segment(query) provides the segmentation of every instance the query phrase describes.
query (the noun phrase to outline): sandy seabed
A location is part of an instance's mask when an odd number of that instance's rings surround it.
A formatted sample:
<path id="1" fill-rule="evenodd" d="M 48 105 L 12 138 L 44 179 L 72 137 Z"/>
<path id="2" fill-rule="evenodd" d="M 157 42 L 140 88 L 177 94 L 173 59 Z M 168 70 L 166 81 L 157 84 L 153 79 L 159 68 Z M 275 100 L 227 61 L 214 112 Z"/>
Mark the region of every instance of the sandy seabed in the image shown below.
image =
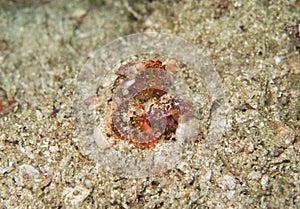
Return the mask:
<path id="1" fill-rule="evenodd" d="M 0 0 L 0 96 L 2 105 L 0 117 L 0 208 L 218 208 L 297 208 L 300 204 L 300 121 L 300 56 L 296 41 L 299 36 L 291 37 L 286 33 L 285 27 L 296 25 L 300 17 L 300 1 L 233 1 L 229 0 L 209 1 L 104 1 L 53 1 L 49 0 L 31 1 L 10 1 Z M 75 132 L 75 120 L 72 113 L 73 96 L 78 74 L 86 61 L 93 56 L 93 52 L 114 39 L 130 34 L 141 32 L 159 32 L 180 36 L 201 49 L 220 75 L 228 106 L 227 119 L 228 126 L 219 140 L 218 145 L 206 162 L 202 160 L 200 149 L 201 141 L 195 144 L 184 159 L 175 167 L 162 175 L 137 179 L 121 177 L 104 170 L 82 153 L 82 149 Z"/>

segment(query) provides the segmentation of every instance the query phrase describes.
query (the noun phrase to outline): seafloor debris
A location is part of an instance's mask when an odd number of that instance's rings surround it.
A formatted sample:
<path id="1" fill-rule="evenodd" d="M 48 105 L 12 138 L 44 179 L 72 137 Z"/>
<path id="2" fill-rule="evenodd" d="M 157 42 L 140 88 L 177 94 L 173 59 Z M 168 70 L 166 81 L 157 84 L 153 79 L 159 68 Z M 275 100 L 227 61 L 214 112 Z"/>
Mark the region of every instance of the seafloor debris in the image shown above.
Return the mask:
<path id="1" fill-rule="evenodd" d="M 46 174 L 42 174 L 36 169 L 30 165 L 24 164 L 20 166 L 19 167 L 19 173 L 18 175 L 15 179 L 20 185 L 35 189 L 38 188 L 43 188 L 51 183 L 51 176 L 50 176 Z"/>
<path id="2" fill-rule="evenodd" d="M 66 188 L 63 192 L 63 196 L 65 196 L 64 200 L 64 204 L 67 206 L 78 207 L 87 197 L 90 193 L 90 190 L 82 186 L 77 186 L 74 188 Z"/>
<path id="3" fill-rule="evenodd" d="M 16 100 L 8 100 L 8 98 L 5 90 L 1 87 L 0 88 L 0 117 L 2 117 L 6 115 L 10 112 L 12 111 L 16 111 L 18 108 L 18 104 Z"/>
<path id="4" fill-rule="evenodd" d="M 226 191 L 229 190 L 234 190 L 236 186 L 236 181 L 234 175 L 230 173 L 229 173 L 227 174 L 226 174 L 219 178 L 217 181 L 219 185 L 222 189 Z"/>
<path id="5" fill-rule="evenodd" d="M 286 30 L 286 32 L 289 36 L 293 43 L 298 47 L 300 47 L 300 23 L 298 23 L 298 24 L 290 26 L 287 26 L 285 30 Z"/>

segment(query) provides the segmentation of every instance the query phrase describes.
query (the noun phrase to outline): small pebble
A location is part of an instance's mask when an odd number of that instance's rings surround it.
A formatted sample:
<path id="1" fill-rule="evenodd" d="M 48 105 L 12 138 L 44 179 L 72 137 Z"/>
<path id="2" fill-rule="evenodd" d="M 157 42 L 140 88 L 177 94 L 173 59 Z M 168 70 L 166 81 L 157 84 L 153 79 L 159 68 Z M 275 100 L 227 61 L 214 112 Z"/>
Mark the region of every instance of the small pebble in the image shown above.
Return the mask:
<path id="1" fill-rule="evenodd" d="M 72 207 L 79 207 L 82 202 L 87 198 L 90 193 L 90 190 L 82 186 L 77 186 L 74 188 L 66 188 L 63 192 L 63 196 L 65 196 L 64 201 L 65 204 Z"/>
<path id="2" fill-rule="evenodd" d="M 261 179 L 262 174 L 260 172 L 256 171 L 252 171 L 248 176 L 248 179 L 251 180 L 257 180 Z"/>
<path id="3" fill-rule="evenodd" d="M 88 12 L 84 9 L 77 9 L 71 14 L 71 18 L 77 21 L 83 20 L 82 19 L 87 13 Z"/>
<path id="4" fill-rule="evenodd" d="M 206 181 L 210 181 L 212 176 L 212 171 L 210 170 L 208 170 L 204 177 L 204 178 Z"/>
<path id="5" fill-rule="evenodd" d="M 225 190 L 234 190 L 236 186 L 236 182 L 235 177 L 231 174 L 226 174 L 221 178 L 219 180 L 220 187 L 224 188 L 222 189 Z"/>
<path id="6" fill-rule="evenodd" d="M 263 189 L 264 190 L 266 190 L 269 183 L 269 176 L 265 174 L 264 174 L 261 179 L 261 182 L 260 182 Z"/>

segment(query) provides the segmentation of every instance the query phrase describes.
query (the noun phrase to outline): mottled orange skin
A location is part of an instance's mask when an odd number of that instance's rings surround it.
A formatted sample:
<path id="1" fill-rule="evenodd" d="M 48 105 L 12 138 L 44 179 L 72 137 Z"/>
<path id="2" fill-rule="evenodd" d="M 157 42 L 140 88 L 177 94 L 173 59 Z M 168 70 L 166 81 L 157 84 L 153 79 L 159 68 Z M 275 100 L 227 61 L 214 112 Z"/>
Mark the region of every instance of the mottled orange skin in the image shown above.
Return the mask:
<path id="1" fill-rule="evenodd" d="M 145 143 L 141 143 L 134 141 L 132 141 L 120 135 L 119 131 L 118 131 L 114 125 L 112 125 L 112 129 L 116 137 L 120 139 L 120 140 L 129 141 L 129 143 L 136 147 L 141 148 L 139 149 L 143 149 L 155 147 L 159 140 L 156 138 L 150 142 Z M 153 130 L 148 130 L 151 131 Z"/>
<path id="2" fill-rule="evenodd" d="M 136 147 L 140 148 L 141 149 L 151 148 L 155 147 L 158 143 L 158 139 L 156 139 L 148 143 L 139 143 L 130 141 L 130 143 Z"/>
<path id="3" fill-rule="evenodd" d="M 161 70 L 166 70 L 166 65 L 163 65 L 161 61 L 159 60 L 153 61 L 155 60 L 150 60 L 146 62 L 144 62 L 144 65 L 145 69 L 152 69 L 150 68 L 154 69 Z"/>

